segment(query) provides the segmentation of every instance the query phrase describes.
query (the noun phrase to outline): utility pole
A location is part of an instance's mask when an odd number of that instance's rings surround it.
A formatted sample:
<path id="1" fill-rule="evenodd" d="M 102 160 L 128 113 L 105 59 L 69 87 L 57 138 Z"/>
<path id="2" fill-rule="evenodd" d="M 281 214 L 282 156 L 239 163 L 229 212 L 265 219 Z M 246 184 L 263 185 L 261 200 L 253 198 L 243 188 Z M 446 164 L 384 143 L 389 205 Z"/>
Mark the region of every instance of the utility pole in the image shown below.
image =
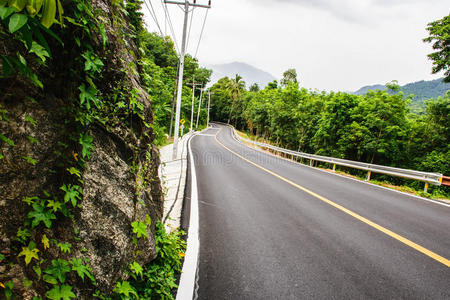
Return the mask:
<path id="1" fill-rule="evenodd" d="M 209 90 L 208 96 L 208 100 L 207 113 L 208 111 L 207 116 L 207 127 L 209 127 L 209 123 L 210 109 L 210 101 L 211 91 Z"/>
<path id="2" fill-rule="evenodd" d="M 197 4 L 195 0 L 194 3 L 191 3 L 187 0 L 181 2 L 181 1 L 164 0 L 164 3 L 169 4 L 184 5 L 184 21 L 183 30 L 182 43 L 180 51 L 179 73 L 178 82 L 178 87 L 176 107 L 175 122 L 174 130 L 175 130 L 174 136 L 174 140 L 172 158 L 174 161 L 177 157 L 178 144 L 179 132 L 179 127 L 182 93 L 183 82 L 184 64 L 184 60 L 186 48 L 186 38 L 187 28 L 189 13 L 189 7 L 200 7 L 209 9 L 211 6 L 211 0 L 209 0 L 208 5 Z"/>
<path id="3" fill-rule="evenodd" d="M 178 64 L 174 85 L 174 92 L 172 102 L 171 112 L 170 121 L 169 137 L 173 136 L 172 135 L 173 119 L 173 117 L 175 107 L 176 97 L 177 85 L 177 81 L 176 81 L 178 76 L 179 66 Z"/>
<path id="4" fill-rule="evenodd" d="M 197 116 L 196 125 L 196 129 L 198 128 L 199 118 L 201 106 L 202 100 L 203 89 L 201 89 L 201 93 L 200 96 L 198 109 Z"/>

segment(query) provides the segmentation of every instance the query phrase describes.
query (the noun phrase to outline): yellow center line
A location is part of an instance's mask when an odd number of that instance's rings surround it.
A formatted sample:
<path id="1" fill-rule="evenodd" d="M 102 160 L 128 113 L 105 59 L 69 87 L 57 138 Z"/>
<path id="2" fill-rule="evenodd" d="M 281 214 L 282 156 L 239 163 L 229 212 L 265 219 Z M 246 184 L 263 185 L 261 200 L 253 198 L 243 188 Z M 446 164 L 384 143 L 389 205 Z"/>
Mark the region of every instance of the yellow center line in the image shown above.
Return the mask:
<path id="1" fill-rule="evenodd" d="M 429 250 L 418 244 L 370 220 L 328 199 L 295 183 L 292 181 L 277 174 L 246 158 L 235 152 L 227 147 L 217 139 L 217 135 L 221 132 L 222 128 L 216 133 L 215 138 L 216 142 L 233 154 L 247 162 L 276 177 L 285 182 L 326 203 L 357 219 L 362 222 L 380 231 L 389 236 L 414 249 L 439 262 L 450 268 L 450 260 L 447 259 L 430 250 Z"/>

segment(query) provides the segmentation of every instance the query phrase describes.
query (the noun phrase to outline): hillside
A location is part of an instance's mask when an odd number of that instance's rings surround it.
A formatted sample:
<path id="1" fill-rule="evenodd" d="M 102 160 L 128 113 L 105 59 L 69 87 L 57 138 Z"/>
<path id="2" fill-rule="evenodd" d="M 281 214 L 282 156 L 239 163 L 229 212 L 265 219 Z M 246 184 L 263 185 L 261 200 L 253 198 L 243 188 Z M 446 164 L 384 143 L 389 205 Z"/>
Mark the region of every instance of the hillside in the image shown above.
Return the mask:
<path id="1" fill-rule="evenodd" d="M 420 105 L 426 100 L 432 98 L 436 98 L 445 94 L 450 88 L 450 83 L 446 83 L 442 82 L 442 78 L 434 80 L 428 81 L 421 80 L 417 82 L 411 83 L 401 86 L 401 91 L 406 95 L 414 94 L 413 102 Z M 376 90 L 380 89 L 382 90 L 386 89 L 385 85 L 377 84 L 363 87 L 352 94 L 361 95 L 366 93 L 370 90 Z"/>
<path id="2" fill-rule="evenodd" d="M 269 73 L 248 64 L 240 62 L 231 62 L 233 63 L 224 64 L 210 65 L 206 67 L 213 70 L 211 78 L 211 84 L 213 84 L 221 78 L 226 76 L 231 78 L 238 74 L 242 76 L 248 87 L 254 83 L 256 83 L 261 87 L 259 88 L 264 88 L 268 83 L 277 79 Z"/>

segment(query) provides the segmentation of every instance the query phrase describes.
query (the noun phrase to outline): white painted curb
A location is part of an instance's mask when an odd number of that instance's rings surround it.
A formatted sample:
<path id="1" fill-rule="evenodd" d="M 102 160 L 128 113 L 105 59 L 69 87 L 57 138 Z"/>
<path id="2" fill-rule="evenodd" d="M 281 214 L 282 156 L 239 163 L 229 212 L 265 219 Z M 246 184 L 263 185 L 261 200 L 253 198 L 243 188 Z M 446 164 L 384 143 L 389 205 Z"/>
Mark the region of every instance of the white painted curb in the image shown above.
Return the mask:
<path id="1" fill-rule="evenodd" d="M 199 218 L 198 197 L 197 180 L 193 154 L 192 153 L 192 149 L 190 144 L 192 139 L 196 135 L 193 135 L 188 142 L 189 153 L 190 157 L 191 177 L 191 193 L 190 212 L 190 216 L 186 252 L 178 289 L 176 297 L 176 300 L 189 300 L 193 299 L 196 275 L 199 253 Z"/>

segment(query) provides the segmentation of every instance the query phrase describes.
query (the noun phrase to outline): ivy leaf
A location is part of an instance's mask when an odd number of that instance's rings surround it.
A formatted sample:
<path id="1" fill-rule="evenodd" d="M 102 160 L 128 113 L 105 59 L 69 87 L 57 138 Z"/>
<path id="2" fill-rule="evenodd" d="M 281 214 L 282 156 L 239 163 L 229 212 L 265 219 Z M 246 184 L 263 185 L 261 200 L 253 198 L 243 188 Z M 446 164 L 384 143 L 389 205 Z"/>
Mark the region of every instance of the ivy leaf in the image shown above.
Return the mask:
<path id="1" fill-rule="evenodd" d="M 5 142 L 11 146 L 15 146 L 15 143 L 11 140 L 4 136 L 5 135 L 0 134 L 0 140 L 4 141 Z"/>
<path id="2" fill-rule="evenodd" d="M 132 224 L 133 231 L 137 236 L 139 238 L 142 236 L 148 237 L 147 234 L 146 230 L 147 226 L 142 222 L 132 222 L 131 226 Z"/>
<path id="3" fill-rule="evenodd" d="M 83 84 L 79 86 L 80 93 L 79 97 L 80 99 L 80 103 L 83 104 L 86 102 L 86 107 L 88 110 L 91 109 L 91 102 L 93 102 L 95 106 L 99 106 L 98 105 L 96 97 L 98 90 L 96 89 L 92 86 L 89 86 L 86 90 L 86 88 L 85 84 Z"/>
<path id="4" fill-rule="evenodd" d="M 22 227 L 20 227 L 17 232 L 17 239 L 23 244 L 25 244 L 28 239 L 31 235 L 31 231 L 26 228 L 22 230 Z"/>
<path id="5" fill-rule="evenodd" d="M 24 284 L 25 288 L 27 288 L 31 286 L 33 282 L 34 281 L 27 279 L 29 278 L 24 278 Z"/>
<path id="6" fill-rule="evenodd" d="M 25 262 L 27 266 L 31 261 L 33 258 L 37 260 L 39 260 L 38 254 L 39 250 L 35 248 L 33 249 L 28 248 L 31 246 L 27 246 L 29 247 L 22 247 L 22 251 L 19 253 L 18 257 L 23 256 L 25 256 Z"/>
<path id="7" fill-rule="evenodd" d="M 30 51 L 30 53 L 34 53 L 37 56 L 44 62 L 46 61 L 46 58 L 50 57 L 50 55 L 46 49 L 35 41 L 33 41 L 32 44 Z"/>
<path id="8" fill-rule="evenodd" d="M 66 192 L 64 198 L 64 202 L 66 203 L 70 201 L 71 201 L 74 208 L 77 204 L 77 201 L 81 199 L 80 195 L 81 191 L 79 186 L 78 185 L 74 185 L 68 184 L 70 185 L 63 185 L 60 189 Z"/>
<path id="9" fill-rule="evenodd" d="M 50 275 L 45 274 L 43 277 L 43 280 L 46 282 L 54 285 L 58 284 L 58 283 L 57 279 Z"/>
<path id="10" fill-rule="evenodd" d="M 52 260 L 52 266 L 47 269 L 43 272 L 54 277 L 58 279 L 61 283 L 65 283 L 66 276 L 65 274 L 71 271 L 71 270 L 67 261 L 63 259 L 59 259 L 55 260 Z"/>
<path id="11" fill-rule="evenodd" d="M 104 65 L 102 61 L 100 59 L 93 51 L 89 50 L 82 54 L 82 57 L 85 58 L 85 71 L 92 71 L 93 73 L 100 72 L 102 68 Z"/>
<path id="12" fill-rule="evenodd" d="M 91 270 L 89 266 L 84 265 L 81 259 L 82 258 L 75 259 L 75 258 L 70 262 L 72 266 L 72 271 L 76 271 L 78 275 L 83 281 L 84 283 L 84 278 L 85 274 L 88 278 L 90 278 L 92 282 L 95 282 L 95 279 L 91 273 Z"/>
<path id="13" fill-rule="evenodd" d="M 5 256 L 4 255 L 0 253 L 0 262 L 4 260 L 5 258 Z"/>
<path id="14" fill-rule="evenodd" d="M 41 240 L 42 244 L 44 245 L 44 249 L 50 248 L 49 247 L 49 240 L 45 234 L 44 234 Z"/>
<path id="15" fill-rule="evenodd" d="M 49 210 L 45 210 L 45 206 L 41 206 L 36 203 L 34 203 L 32 207 L 33 207 L 33 211 L 29 212 L 28 217 L 33 219 L 32 222 L 32 228 L 35 228 L 42 221 L 48 229 L 49 228 L 50 228 L 52 223 L 51 219 L 52 220 L 56 219 L 56 216 Z"/>
<path id="16" fill-rule="evenodd" d="M 75 175 L 80 178 L 81 178 L 81 171 L 73 167 L 69 168 L 67 170 L 71 175 Z"/>
<path id="17" fill-rule="evenodd" d="M 14 33 L 15 32 L 21 28 L 27 23 L 28 19 L 27 15 L 15 13 L 16 14 L 12 15 L 9 21 L 9 29 L 10 33 Z"/>
<path id="18" fill-rule="evenodd" d="M 62 203 L 56 200 L 48 200 L 48 202 L 47 207 L 52 208 L 53 212 L 58 212 L 56 211 L 61 210 L 62 206 Z"/>
<path id="19" fill-rule="evenodd" d="M 46 297 L 52 300 L 69 300 L 72 298 L 76 298 L 76 296 L 72 291 L 72 286 L 67 285 L 64 285 L 60 286 L 56 286 L 46 293 Z"/>
<path id="20" fill-rule="evenodd" d="M 70 253 L 71 246 L 72 245 L 66 242 L 64 244 L 60 243 L 57 243 L 57 246 L 60 248 L 61 252 L 66 253 Z"/>
<path id="21" fill-rule="evenodd" d="M 39 198 L 34 196 L 35 197 L 25 197 L 21 200 L 27 203 L 29 205 L 30 205 L 34 204 L 36 200 L 39 200 Z"/>
<path id="22" fill-rule="evenodd" d="M 93 140 L 93 137 L 88 134 L 88 132 L 83 133 L 85 134 L 80 134 L 80 137 L 79 142 L 82 147 L 82 156 L 85 157 L 87 156 L 89 160 L 92 149 L 94 148 L 92 144 Z"/>
<path id="23" fill-rule="evenodd" d="M 136 292 L 130 284 L 126 281 L 122 282 L 117 282 L 117 284 L 113 291 L 119 294 L 123 295 L 128 298 L 130 297 L 130 293 L 138 297 Z"/>
<path id="24" fill-rule="evenodd" d="M 27 136 L 27 137 L 31 144 L 35 144 L 33 143 L 39 144 L 39 141 L 35 138 L 31 136 Z"/>
<path id="25" fill-rule="evenodd" d="M 14 9 L 12 7 L 8 7 L 0 6 L 0 17 L 3 21 L 4 20 L 8 17 L 13 13 L 14 13 Z"/>
<path id="26" fill-rule="evenodd" d="M 147 214 L 145 218 L 145 222 L 148 227 L 152 226 L 151 225 L 151 219 L 149 215 Z"/>
<path id="27" fill-rule="evenodd" d="M 36 165 L 37 161 L 37 160 L 29 156 L 25 156 L 22 158 L 26 160 L 26 161 L 34 166 Z"/>
<path id="28" fill-rule="evenodd" d="M 34 268 L 33 269 L 38 276 L 38 280 L 40 280 L 42 272 L 41 268 L 37 265 L 32 267 Z"/>
<path id="29" fill-rule="evenodd" d="M 131 264 L 130 265 L 130 269 L 137 275 L 142 277 L 143 273 L 142 274 L 143 269 L 140 264 L 135 261 Z"/>

